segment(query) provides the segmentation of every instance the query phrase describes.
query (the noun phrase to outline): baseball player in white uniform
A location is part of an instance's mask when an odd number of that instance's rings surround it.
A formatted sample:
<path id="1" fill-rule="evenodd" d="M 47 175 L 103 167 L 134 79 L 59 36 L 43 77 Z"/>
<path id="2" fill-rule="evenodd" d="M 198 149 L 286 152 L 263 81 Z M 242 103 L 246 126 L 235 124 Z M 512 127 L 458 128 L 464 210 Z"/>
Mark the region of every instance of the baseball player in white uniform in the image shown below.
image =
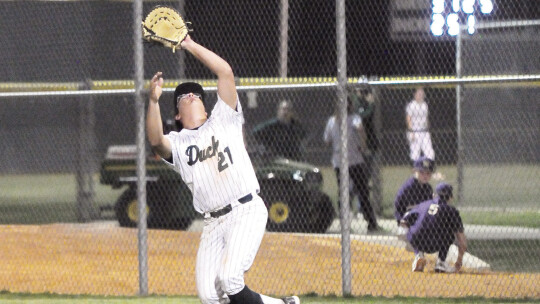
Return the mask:
<path id="1" fill-rule="evenodd" d="M 429 128 L 428 114 L 429 114 L 428 106 L 424 99 L 425 95 L 423 88 L 417 88 L 414 95 L 414 99 L 407 104 L 406 109 L 406 120 L 408 129 L 407 132 L 407 137 L 410 149 L 410 157 L 413 163 L 420 157 L 422 151 L 426 157 L 433 160 L 435 159 L 435 155 L 432 144 Z"/>
<path id="2" fill-rule="evenodd" d="M 217 76 L 217 101 L 209 118 L 204 105 L 205 97 L 204 90 L 199 84 L 190 82 L 181 84 L 176 88 L 174 96 L 175 118 L 182 128 L 179 132 L 174 132 L 164 135 L 158 100 L 162 93 L 163 78 L 161 72 L 157 72 L 151 80 L 146 125 L 148 138 L 154 150 L 180 174 L 192 193 L 194 208 L 204 216 L 204 226 L 198 250 L 196 266 L 196 283 L 199 297 L 202 303 L 277 304 L 300 304 L 299 298 L 295 296 L 278 299 L 258 294 L 247 287 L 244 282 L 244 274 L 252 265 L 264 235 L 268 214 L 265 204 L 258 195 L 259 185 L 250 159 L 244 145 L 242 129 L 244 121 L 242 108 L 239 102 L 233 73 L 229 64 L 218 55 L 192 40 L 189 35 L 181 44 L 182 49 L 190 53 Z"/>

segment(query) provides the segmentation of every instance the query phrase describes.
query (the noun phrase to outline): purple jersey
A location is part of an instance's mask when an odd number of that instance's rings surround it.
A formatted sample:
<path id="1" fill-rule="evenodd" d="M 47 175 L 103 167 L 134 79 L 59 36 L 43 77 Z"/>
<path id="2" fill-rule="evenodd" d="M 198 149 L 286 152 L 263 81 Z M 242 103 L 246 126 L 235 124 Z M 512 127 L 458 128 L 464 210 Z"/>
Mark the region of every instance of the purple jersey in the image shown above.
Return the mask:
<path id="1" fill-rule="evenodd" d="M 407 236 L 410 243 L 416 248 L 439 248 L 445 245 L 449 245 L 455 240 L 455 233 L 464 231 L 464 229 L 459 212 L 454 206 L 449 205 L 444 201 L 437 198 L 422 203 L 412 208 L 403 218 L 410 227 Z"/>
<path id="2" fill-rule="evenodd" d="M 402 185 L 397 194 L 394 202 L 395 208 L 395 217 L 397 221 L 398 225 L 403 216 L 407 210 L 416 205 L 422 202 L 433 199 L 433 188 L 429 183 L 421 184 L 415 177 L 411 177 Z"/>

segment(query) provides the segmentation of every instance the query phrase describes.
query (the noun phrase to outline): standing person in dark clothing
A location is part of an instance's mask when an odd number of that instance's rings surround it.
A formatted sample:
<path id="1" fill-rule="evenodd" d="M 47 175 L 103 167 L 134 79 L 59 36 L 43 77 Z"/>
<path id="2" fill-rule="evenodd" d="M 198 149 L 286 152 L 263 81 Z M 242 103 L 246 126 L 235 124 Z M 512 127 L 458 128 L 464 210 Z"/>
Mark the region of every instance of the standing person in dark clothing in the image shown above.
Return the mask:
<path id="1" fill-rule="evenodd" d="M 256 141 L 264 147 L 266 153 L 272 156 L 279 156 L 294 160 L 301 160 L 302 156 L 301 150 L 302 142 L 306 135 L 306 131 L 295 116 L 294 110 L 291 102 L 287 100 L 283 100 L 278 104 L 276 117 L 271 119 L 256 126 L 253 131 L 253 135 Z"/>
<path id="2" fill-rule="evenodd" d="M 360 207 L 364 218 L 368 224 L 367 229 L 369 233 L 377 232 L 381 231 L 371 204 L 367 168 L 362 152 L 366 150 L 365 133 L 362 124 L 362 120 L 360 116 L 354 112 L 352 100 L 348 98 L 346 123 L 347 125 L 347 144 L 346 151 L 349 163 L 349 176 L 359 197 Z M 323 136 L 324 142 L 332 146 L 332 155 L 331 162 L 336 174 L 337 181 L 339 187 L 340 181 L 340 160 L 341 132 L 339 128 L 339 122 L 337 118 L 337 108 L 335 113 L 329 118 L 326 125 Z"/>
<path id="3" fill-rule="evenodd" d="M 370 88 L 363 88 L 365 89 L 358 88 L 355 92 L 355 97 L 358 104 L 358 113 L 362 119 L 362 123 L 366 134 L 366 144 L 367 150 L 365 154 L 369 154 L 372 155 L 378 150 L 379 142 L 376 134 L 374 122 L 375 104 L 375 100 L 372 92 Z"/>
<path id="4" fill-rule="evenodd" d="M 436 187 L 437 197 L 431 200 L 421 203 L 406 213 L 401 221 L 401 225 L 409 228 L 407 238 L 415 251 L 415 258 L 412 265 L 412 272 L 422 272 L 426 263 L 424 253 L 433 253 L 438 252 L 438 259 L 435 266 L 435 272 L 453 273 L 460 270 L 462 266 L 463 256 L 467 249 L 467 242 L 465 237 L 463 224 L 459 212 L 455 207 L 448 204 L 453 199 L 453 190 L 452 186 L 446 183 L 441 183 Z M 454 242 L 457 239 L 458 252 L 458 256 L 454 266 L 450 266 L 446 261 L 447 255 L 450 247 Z"/>
<path id="5" fill-rule="evenodd" d="M 366 163 L 368 178 L 371 190 L 380 195 L 381 187 L 379 160 L 380 157 L 378 151 L 379 143 L 375 126 L 375 118 L 374 120 L 376 103 L 373 93 L 370 87 L 366 87 L 362 88 L 356 88 L 354 94 L 351 96 L 354 102 L 358 104 L 357 112 L 361 118 L 366 137 L 366 150 L 362 152 Z M 373 208 L 376 213 L 380 215 L 382 214 L 382 207 L 379 200 L 374 196 Z"/>

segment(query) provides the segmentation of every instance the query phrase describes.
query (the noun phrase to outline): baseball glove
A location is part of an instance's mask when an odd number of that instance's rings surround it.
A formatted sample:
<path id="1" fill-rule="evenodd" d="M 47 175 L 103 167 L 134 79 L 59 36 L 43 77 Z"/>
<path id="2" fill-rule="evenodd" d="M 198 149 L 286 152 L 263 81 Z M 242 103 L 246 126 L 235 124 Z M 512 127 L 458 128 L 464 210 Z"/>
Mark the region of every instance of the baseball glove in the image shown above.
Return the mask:
<path id="1" fill-rule="evenodd" d="M 177 48 L 180 48 L 180 44 L 186 37 L 191 30 L 186 26 L 190 22 L 185 22 L 179 12 L 172 8 L 164 6 L 155 6 L 152 10 L 146 17 L 142 23 L 143 39 L 147 42 L 164 46 L 164 47 L 171 48 L 174 53 Z"/>

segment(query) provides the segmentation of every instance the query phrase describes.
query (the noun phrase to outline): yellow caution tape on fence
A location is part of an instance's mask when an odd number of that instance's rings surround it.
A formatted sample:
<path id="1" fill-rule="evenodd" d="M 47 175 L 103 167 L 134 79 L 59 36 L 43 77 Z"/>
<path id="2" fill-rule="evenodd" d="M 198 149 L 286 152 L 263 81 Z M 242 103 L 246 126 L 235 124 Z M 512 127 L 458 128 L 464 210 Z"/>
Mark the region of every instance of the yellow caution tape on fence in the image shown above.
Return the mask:
<path id="1" fill-rule="evenodd" d="M 445 75 L 437 76 L 386 76 L 375 79 L 372 78 L 368 81 L 361 77 L 351 77 L 346 80 L 348 84 L 358 84 L 362 83 L 376 85 L 381 85 L 407 87 L 422 85 L 428 85 L 434 87 L 454 87 L 459 83 L 467 83 L 467 85 L 492 86 L 540 86 L 540 75 L 482 75 L 464 76 L 459 79 L 455 76 Z M 0 83 L 0 92 L 24 92 L 65 91 L 86 90 L 84 89 L 99 90 L 111 90 L 134 89 L 135 85 L 134 80 L 96 80 L 85 82 L 10 82 Z M 275 77 L 263 78 L 259 77 L 247 78 L 237 78 L 237 86 L 241 86 L 304 85 L 328 84 L 332 85 L 338 82 L 337 77 L 289 77 L 285 78 Z M 195 81 L 200 83 L 205 87 L 216 87 L 217 83 L 214 79 L 174 79 L 164 81 L 164 88 L 174 88 L 180 83 L 186 81 Z M 148 87 L 148 81 L 145 81 L 144 87 Z"/>

